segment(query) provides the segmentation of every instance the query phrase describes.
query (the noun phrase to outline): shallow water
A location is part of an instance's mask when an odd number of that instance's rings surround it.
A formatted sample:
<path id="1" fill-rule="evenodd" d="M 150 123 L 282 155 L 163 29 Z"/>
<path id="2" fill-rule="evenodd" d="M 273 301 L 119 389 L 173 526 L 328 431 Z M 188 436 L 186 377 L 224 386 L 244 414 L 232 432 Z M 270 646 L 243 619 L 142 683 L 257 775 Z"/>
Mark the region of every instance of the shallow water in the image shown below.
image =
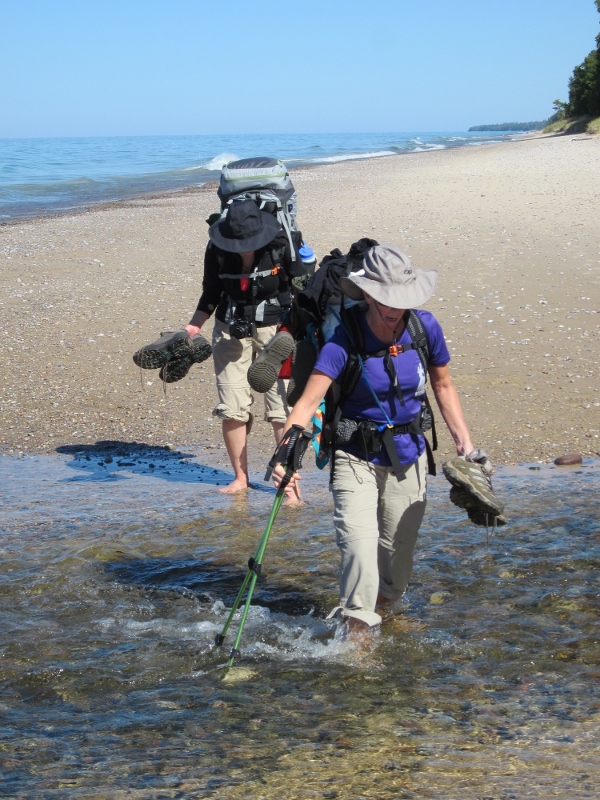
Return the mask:
<path id="1" fill-rule="evenodd" d="M 486 534 L 448 501 L 448 485 L 442 477 L 430 481 L 430 502 L 411 585 L 400 616 L 383 624 L 380 634 L 361 649 L 345 641 L 335 624 L 323 619 L 336 600 L 337 562 L 325 475 L 307 471 L 303 485 L 311 503 L 302 510 L 282 509 L 275 523 L 261 579 L 241 643 L 242 655 L 225 682 L 221 678 L 234 631 L 221 650 L 213 645 L 261 535 L 274 495 L 266 486 L 242 499 L 219 496 L 214 487 L 228 478 L 190 454 L 138 446 L 102 445 L 69 448 L 58 457 L 0 458 L 3 513 L 0 573 L 3 621 L 0 631 L 0 795 L 17 798 L 362 798 L 593 798 L 600 778 L 596 747 L 600 731 L 600 646 L 597 633 L 598 605 L 600 463 L 590 461 L 580 468 L 498 469 L 495 489 L 508 503 L 509 523 L 486 544 Z"/>

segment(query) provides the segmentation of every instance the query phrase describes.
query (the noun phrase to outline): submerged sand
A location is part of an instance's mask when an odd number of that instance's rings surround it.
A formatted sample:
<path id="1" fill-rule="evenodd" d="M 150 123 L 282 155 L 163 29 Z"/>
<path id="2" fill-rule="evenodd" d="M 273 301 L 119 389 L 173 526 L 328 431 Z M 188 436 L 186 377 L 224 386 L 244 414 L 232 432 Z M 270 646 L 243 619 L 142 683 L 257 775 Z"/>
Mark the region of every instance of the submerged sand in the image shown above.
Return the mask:
<path id="1" fill-rule="evenodd" d="M 344 250 L 362 235 L 404 247 L 418 267 L 439 270 L 438 292 L 427 306 L 441 320 L 452 354 L 451 368 L 476 445 L 486 447 L 496 463 L 547 461 L 569 451 L 592 457 L 600 450 L 600 396 L 598 391 L 600 231 L 600 137 L 539 137 L 508 143 L 333 164 L 294 172 L 303 234 L 320 258 L 336 246 Z M 194 448 L 216 466 L 229 464 L 221 443 L 220 424 L 211 414 L 216 398 L 212 362 L 194 366 L 187 378 L 164 389 L 156 371 L 139 372 L 130 355 L 164 330 L 184 325 L 195 308 L 200 290 L 208 215 L 219 206 L 213 186 L 199 190 L 95 208 L 79 214 L 25 221 L 0 227 L 0 317 L 3 326 L 0 453 L 50 453 L 60 446 L 110 440 Z M 273 449 L 269 426 L 261 420 L 262 400 L 250 443 L 252 467 L 261 467 Z M 453 452 L 451 440 L 440 420 L 440 459 Z"/>

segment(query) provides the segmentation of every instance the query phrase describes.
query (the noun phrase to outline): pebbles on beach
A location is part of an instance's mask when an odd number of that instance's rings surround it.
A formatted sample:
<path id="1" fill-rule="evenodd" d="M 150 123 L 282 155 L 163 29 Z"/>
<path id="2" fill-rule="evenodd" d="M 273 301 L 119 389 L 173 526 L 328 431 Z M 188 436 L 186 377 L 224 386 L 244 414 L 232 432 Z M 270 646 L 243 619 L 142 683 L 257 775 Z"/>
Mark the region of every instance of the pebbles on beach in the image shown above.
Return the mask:
<path id="1" fill-rule="evenodd" d="M 571 147 L 567 137 L 532 139 L 506 144 L 341 163 L 294 171 L 303 233 L 320 258 L 336 246 L 345 249 L 361 235 L 399 244 L 412 256 L 416 267 L 439 269 L 438 290 L 428 307 L 442 322 L 452 355 L 451 367 L 476 445 L 485 446 L 495 462 L 548 461 L 574 450 L 586 457 L 599 451 L 600 401 L 597 386 L 599 322 L 598 317 L 600 136 L 585 148 Z M 184 325 L 195 308 L 200 291 L 207 227 L 204 220 L 219 204 L 212 186 L 189 192 L 99 207 L 80 214 L 24 221 L 0 227 L 0 316 L 3 332 L 0 452 L 53 452 L 58 446 L 106 439 L 210 448 L 213 463 L 228 466 L 218 420 L 211 415 L 216 399 L 212 362 L 194 366 L 186 378 L 164 389 L 156 371 L 137 369 L 130 357 L 139 347 L 154 340 L 159 332 Z M 249 454 L 254 463 L 265 463 L 272 450 L 271 428 L 262 421 L 262 400 L 258 398 Z M 453 451 L 450 437 L 440 423 L 440 457 Z"/>

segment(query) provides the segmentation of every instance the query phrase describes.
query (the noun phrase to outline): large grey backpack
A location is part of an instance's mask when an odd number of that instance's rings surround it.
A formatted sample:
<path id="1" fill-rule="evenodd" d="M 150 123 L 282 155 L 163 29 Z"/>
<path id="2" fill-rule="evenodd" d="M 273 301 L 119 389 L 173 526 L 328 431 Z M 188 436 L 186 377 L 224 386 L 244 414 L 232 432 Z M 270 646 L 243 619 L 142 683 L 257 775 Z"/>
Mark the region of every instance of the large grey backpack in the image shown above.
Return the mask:
<path id="1" fill-rule="evenodd" d="M 230 205 L 237 201 L 251 199 L 263 210 L 273 214 L 281 224 L 289 239 L 292 260 L 296 260 L 295 250 L 291 233 L 298 230 L 296 225 L 297 203 L 297 195 L 286 167 L 281 160 L 265 157 L 252 157 L 228 163 L 222 168 L 219 188 L 217 193 L 221 201 L 221 216 L 225 215 Z"/>

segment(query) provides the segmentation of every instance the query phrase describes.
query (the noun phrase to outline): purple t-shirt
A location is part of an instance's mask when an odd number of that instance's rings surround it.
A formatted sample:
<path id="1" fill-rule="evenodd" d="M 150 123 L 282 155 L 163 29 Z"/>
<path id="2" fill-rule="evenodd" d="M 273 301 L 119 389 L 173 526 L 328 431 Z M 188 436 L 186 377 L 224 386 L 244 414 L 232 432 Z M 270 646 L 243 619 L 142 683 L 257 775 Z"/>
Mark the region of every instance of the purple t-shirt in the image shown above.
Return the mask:
<path id="1" fill-rule="evenodd" d="M 383 357 L 370 357 L 364 362 L 369 381 L 391 422 L 397 425 L 407 424 L 420 412 L 425 391 L 426 376 L 418 353 L 414 348 L 392 357 L 404 400 L 402 405 L 391 382 L 389 374 L 385 369 Z M 339 324 L 331 339 L 323 346 L 314 368 L 336 380 L 341 376 L 346 364 L 351 345 L 343 327 Z M 355 389 L 344 402 L 342 408 L 343 416 L 358 420 L 367 419 L 383 424 L 387 422 L 373 395 L 362 372 Z M 440 324 L 429 311 L 415 310 L 426 331 L 429 347 L 429 365 L 442 367 L 450 362 L 450 356 Z M 425 450 L 424 436 L 406 433 L 395 435 L 394 440 L 401 464 L 413 464 Z M 375 337 L 368 325 L 363 311 L 358 318 L 365 335 L 366 353 L 384 350 L 389 346 Z M 389 467 L 390 462 L 384 447 L 379 454 L 368 459 L 373 463 Z M 398 343 L 409 345 L 412 340 L 409 332 L 405 328 Z M 365 452 L 348 445 L 344 449 L 363 457 Z"/>

